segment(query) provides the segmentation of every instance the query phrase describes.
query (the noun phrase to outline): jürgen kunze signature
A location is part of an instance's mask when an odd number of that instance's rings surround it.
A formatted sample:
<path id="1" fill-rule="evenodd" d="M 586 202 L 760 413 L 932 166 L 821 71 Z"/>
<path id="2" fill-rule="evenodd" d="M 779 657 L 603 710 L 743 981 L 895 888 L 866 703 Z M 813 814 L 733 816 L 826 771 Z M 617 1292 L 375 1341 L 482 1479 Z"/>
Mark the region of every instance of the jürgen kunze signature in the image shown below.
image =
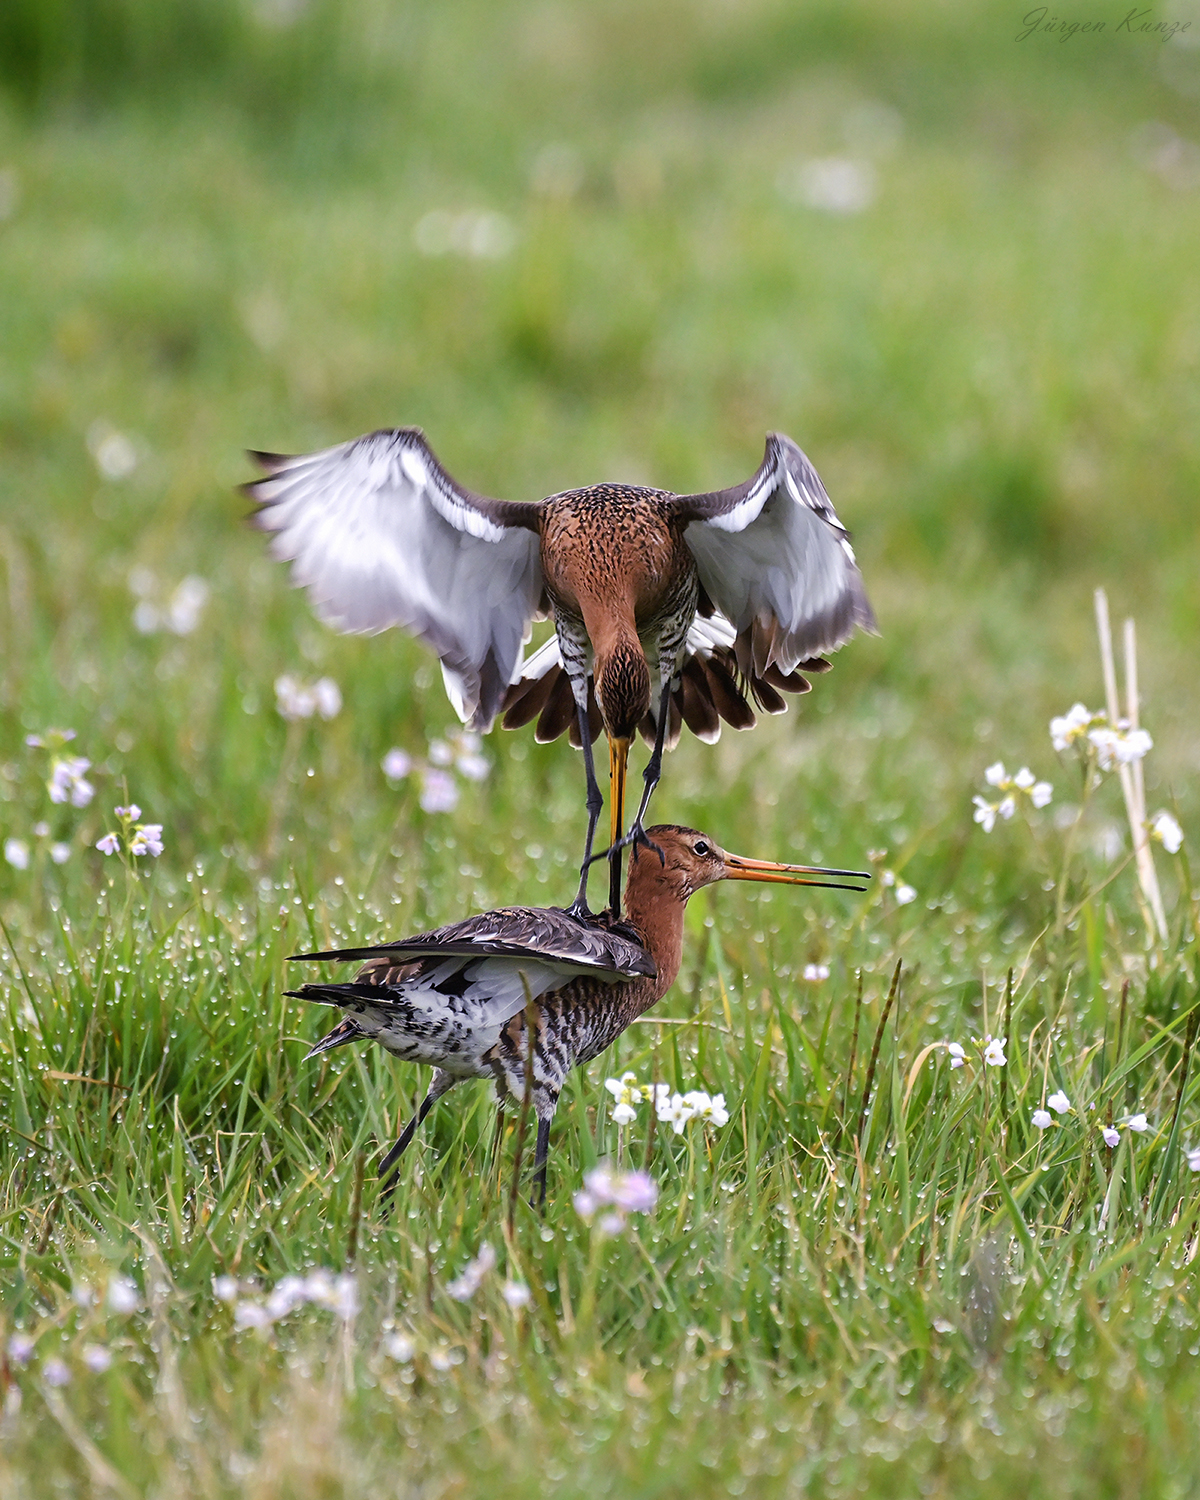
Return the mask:
<path id="1" fill-rule="evenodd" d="M 1060 43 L 1069 41 L 1075 36 L 1091 34 L 1142 36 L 1146 38 L 1166 42 L 1190 29 L 1192 20 L 1154 20 L 1150 9 L 1131 8 L 1120 20 L 1113 22 L 1104 19 L 1068 20 L 1052 15 L 1047 6 L 1039 6 L 1027 12 L 1021 22 L 1021 28 L 1015 39 L 1021 42 L 1036 34 L 1052 35 Z"/>

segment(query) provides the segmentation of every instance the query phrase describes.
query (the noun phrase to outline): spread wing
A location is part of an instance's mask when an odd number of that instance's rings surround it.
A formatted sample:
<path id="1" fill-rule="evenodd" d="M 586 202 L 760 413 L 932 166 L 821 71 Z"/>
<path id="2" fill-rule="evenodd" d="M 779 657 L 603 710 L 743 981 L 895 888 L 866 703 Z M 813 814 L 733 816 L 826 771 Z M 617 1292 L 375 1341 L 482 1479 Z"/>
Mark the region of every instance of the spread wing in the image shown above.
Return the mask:
<path id="1" fill-rule="evenodd" d="M 796 444 L 782 434 L 770 434 L 761 469 L 745 484 L 715 493 L 677 497 L 672 505 L 689 522 L 684 534 L 707 594 L 737 632 L 735 651 L 742 672 L 762 677 L 771 666 L 790 674 L 799 663 L 838 648 L 858 627 L 875 633 L 876 623 L 848 537 L 814 468 Z"/>
<path id="2" fill-rule="evenodd" d="M 348 443 L 302 457 L 252 454 L 268 476 L 244 488 L 260 506 L 252 523 L 271 534 L 272 555 L 292 563 L 293 582 L 307 589 L 317 613 L 336 629 L 352 633 L 375 633 L 398 624 L 428 643 L 440 658 L 448 695 L 460 718 L 482 732 L 489 728 L 518 666 L 542 592 L 537 506 L 493 500 L 465 490 L 444 471 L 418 428 L 378 431 Z"/>

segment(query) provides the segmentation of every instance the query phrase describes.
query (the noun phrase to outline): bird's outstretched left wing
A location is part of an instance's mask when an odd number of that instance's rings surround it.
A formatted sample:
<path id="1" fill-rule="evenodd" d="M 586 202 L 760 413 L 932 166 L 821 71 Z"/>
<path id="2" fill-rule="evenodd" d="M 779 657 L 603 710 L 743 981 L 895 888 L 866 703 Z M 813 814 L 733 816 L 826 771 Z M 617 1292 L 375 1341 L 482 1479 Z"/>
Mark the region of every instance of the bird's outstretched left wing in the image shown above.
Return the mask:
<path id="1" fill-rule="evenodd" d="M 317 613 L 335 628 L 350 633 L 375 633 L 397 624 L 427 642 L 441 659 L 447 692 L 460 718 L 482 732 L 489 729 L 517 666 L 543 591 L 536 506 L 488 499 L 459 486 L 441 466 L 418 428 L 379 431 L 342 445 L 301 457 L 253 453 L 268 476 L 243 488 L 260 506 L 252 523 L 272 535 L 272 554 L 293 564 L 293 581 L 307 589 Z"/>
<path id="2" fill-rule="evenodd" d="M 708 596 L 737 632 L 735 649 L 742 673 L 762 678 L 770 668 L 789 675 L 801 663 L 838 647 L 858 628 L 874 632 L 877 626 L 848 537 L 814 468 L 796 444 L 782 434 L 769 435 L 761 469 L 746 483 L 720 492 L 676 497 L 671 504 L 686 522 L 685 538 Z"/>

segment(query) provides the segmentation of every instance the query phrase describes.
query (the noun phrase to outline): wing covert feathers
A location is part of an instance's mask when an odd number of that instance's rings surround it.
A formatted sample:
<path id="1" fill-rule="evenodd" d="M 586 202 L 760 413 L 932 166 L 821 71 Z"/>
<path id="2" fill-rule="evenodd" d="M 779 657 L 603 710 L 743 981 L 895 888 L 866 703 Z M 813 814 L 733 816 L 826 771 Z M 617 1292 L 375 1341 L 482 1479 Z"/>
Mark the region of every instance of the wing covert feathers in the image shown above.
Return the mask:
<path id="1" fill-rule="evenodd" d="M 742 676 L 779 687 L 766 673 L 773 666 L 789 677 L 803 661 L 836 649 L 858 629 L 875 632 L 877 628 L 849 539 L 814 468 L 798 446 L 781 434 L 770 434 L 761 468 L 751 479 L 728 490 L 677 498 L 677 513 L 688 522 L 685 533 L 705 591 L 736 631 L 735 652 Z M 759 706 L 776 712 L 777 693 L 766 692 Z"/>
<path id="2" fill-rule="evenodd" d="M 404 977 L 397 966 L 418 965 L 423 961 L 460 957 L 510 957 L 561 963 L 586 973 L 609 973 L 615 977 L 651 976 L 656 973 L 655 963 L 630 929 L 627 934 L 596 921 L 586 923 L 557 908 L 512 907 L 481 914 L 427 933 L 373 946 L 293 955 L 295 959 L 328 960 L 371 960 L 385 964 L 395 977 Z"/>
<path id="3" fill-rule="evenodd" d="M 260 506 L 251 523 L 270 534 L 272 555 L 292 564 L 292 582 L 306 589 L 318 616 L 347 633 L 373 633 L 398 625 L 425 641 L 439 655 L 452 702 L 462 718 L 481 732 L 489 728 L 520 662 L 523 646 L 542 599 L 537 506 L 489 499 L 459 486 L 442 467 L 418 428 L 378 431 L 340 446 L 303 456 L 252 454 L 267 476 L 243 488 Z"/>

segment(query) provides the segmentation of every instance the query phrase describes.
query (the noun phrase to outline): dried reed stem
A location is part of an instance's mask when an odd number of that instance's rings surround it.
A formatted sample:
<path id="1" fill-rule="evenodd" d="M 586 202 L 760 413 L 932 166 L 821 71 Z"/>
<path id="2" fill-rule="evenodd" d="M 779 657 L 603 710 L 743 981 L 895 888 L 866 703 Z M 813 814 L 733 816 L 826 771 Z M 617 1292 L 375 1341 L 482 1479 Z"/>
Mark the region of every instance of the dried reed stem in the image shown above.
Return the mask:
<path id="1" fill-rule="evenodd" d="M 1139 886 L 1143 901 L 1143 914 L 1151 942 L 1167 940 L 1167 926 L 1145 820 L 1144 784 L 1140 762 L 1129 764 L 1118 762 L 1117 768 L 1131 831 Z M 1108 717 L 1115 729 L 1122 717 L 1118 693 L 1107 597 L 1104 588 L 1097 588 L 1094 595 L 1096 619 Z M 1125 657 L 1127 700 L 1127 717 L 1131 727 L 1138 727 L 1138 702 L 1135 634 L 1132 620 L 1125 622 Z"/>

